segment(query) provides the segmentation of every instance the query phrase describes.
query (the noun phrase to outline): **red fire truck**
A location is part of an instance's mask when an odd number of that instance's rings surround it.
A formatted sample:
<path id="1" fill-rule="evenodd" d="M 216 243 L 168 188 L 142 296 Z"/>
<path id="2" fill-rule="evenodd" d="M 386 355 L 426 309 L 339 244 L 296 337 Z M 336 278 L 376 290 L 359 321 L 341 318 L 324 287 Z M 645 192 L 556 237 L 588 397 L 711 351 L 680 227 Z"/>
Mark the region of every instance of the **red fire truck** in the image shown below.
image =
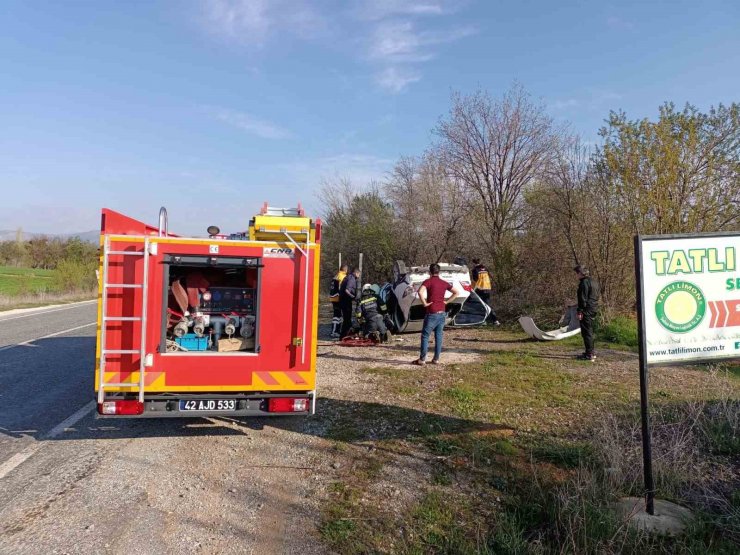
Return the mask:
<path id="1" fill-rule="evenodd" d="M 215 226 L 209 227 L 207 238 L 177 236 L 168 232 L 166 210 L 161 210 L 157 228 L 105 208 L 102 212 L 95 387 L 100 417 L 175 417 L 229 415 L 306 415 L 315 413 L 315 390 L 321 221 L 308 218 L 302 209 L 271 208 L 265 204 L 243 233 L 224 234 Z"/>

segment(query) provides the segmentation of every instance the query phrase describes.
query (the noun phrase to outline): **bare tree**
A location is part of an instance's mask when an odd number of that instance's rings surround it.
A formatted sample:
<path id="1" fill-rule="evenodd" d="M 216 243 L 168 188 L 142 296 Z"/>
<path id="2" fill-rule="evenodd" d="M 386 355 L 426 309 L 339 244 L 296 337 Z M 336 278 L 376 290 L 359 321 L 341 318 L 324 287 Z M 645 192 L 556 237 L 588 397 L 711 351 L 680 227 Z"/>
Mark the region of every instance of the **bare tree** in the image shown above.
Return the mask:
<path id="1" fill-rule="evenodd" d="M 353 183 L 349 177 L 338 175 L 330 178 L 324 177 L 321 181 L 321 187 L 317 196 L 323 208 L 322 215 L 326 220 L 334 213 L 340 212 L 347 209 L 350 205 L 354 196 L 360 192 L 359 188 Z"/>
<path id="2" fill-rule="evenodd" d="M 546 217 L 552 218 L 564 236 L 573 259 L 574 264 L 580 264 L 579 241 L 579 229 L 582 224 L 582 215 L 584 211 L 584 187 L 591 168 L 589 150 L 582 143 L 578 136 L 564 138 L 561 142 L 554 158 L 544 171 L 541 183 L 541 194 L 532 197 L 531 203 L 536 205 Z"/>
<path id="3" fill-rule="evenodd" d="M 531 275 L 536 274 L 538 282 L 554 279 L 546 272 L 543 276 L 539 269 L 544 267 L 572 277 L 571 267 L 575 264 L 587 264 L 600 283 L 608 318 L 612 308 L 623 310 L 628 309 L 632 291 L 630 282 L 632 266 L 628 263 L 631 245 L 629 231 L 626 227 L 627 212 L 616 191 L 614 183 L 609 179 L 602 160 L 582 144 L 577 136 L 562 141 L 555 157 L 546 169 L 537 185 L 527 196 L 531 219 L 527 228 L 529 245 L 550 245 L 550 249 L 534 248 L 529 255 L 530 260 L 522 263 Z M 569 291 L 571 279 L 567 279 L 561 283 Z"/>
<path id="4" fill-rule="evenodd" d="M 468 96 L 455 93 L 452 97 L 452 107 L 447 118 L 440 121 L 435 131 L 441 140 L 439 147 L 444 156 L 444 162 L 449 175 L 478 196 L 487 233 L 482 239 L 494 260 L 494 273 L 504 288 L 513 281 L 514 260 L 511 243 L 515 233 L 523 228 L 526 213 L 523 209 L 523 192 L 540 177 L 552 158 L 557 142 L 557 134 L 552 121 L 542 105 L 534 103 L 528 93 L 516 83 L 500 100 L 494 100 L 482 90 Z"/>
<path id="5" fill-rule="evenodd" d="M 461 240 L 468 226 L 467 218 L 471 210 L 469 195 L 462 183 L 449 174 L 438 151 L 430 150 L 418 158 L 405 157 L 400 159 L 391 173 L 385 187 L 386 196 L 394 205 L 398 222 L 397 227 L 403 234 L 401 253 L 404 258 L 413 263 L 439 262 L 446 257 L 451 259 L 460 254 L 463 244 Z"/>
<path id="6" fill-rule="evenodd" d="M 384 191 L 388 199 L 393 205 L 399 227 L 403 225 L 404 240 L 399 242 L 399 258 L 411 263 L 419 263 L 423 253 L 424 248 L 422 244 L 424 237 L 422 225 L 423 221 L 423 215 L 419 203 L 420 192 L 419 177 L 419 160 L 414 157 L 402 157 L 397 161 L 384 186 Z"/>

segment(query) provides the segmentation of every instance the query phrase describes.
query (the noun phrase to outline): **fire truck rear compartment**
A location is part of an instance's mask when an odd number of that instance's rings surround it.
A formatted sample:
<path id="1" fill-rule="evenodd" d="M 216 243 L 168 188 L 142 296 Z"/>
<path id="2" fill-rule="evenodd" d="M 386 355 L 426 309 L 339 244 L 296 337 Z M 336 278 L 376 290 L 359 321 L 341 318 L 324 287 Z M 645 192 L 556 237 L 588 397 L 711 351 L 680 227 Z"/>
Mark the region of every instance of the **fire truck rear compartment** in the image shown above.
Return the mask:
<path id="1" fill-rule="evenodd" d="M 210 231 L 208 238 L 170 236 L 160 224 L 160 230 L 104 208 L 101 223 L 101 263 L 99 271 L 100 290 L 95 386 L 98 417 L 115 418 L 311 415 L 315 410 L 315 355 L 320 225 L 301 214 L 273 214 L 267 209 L 250 222 L 249 232 L 233 238 Z"/>
<path id="2" fill-rule="evenodd" d="M 258 307 L 261 259 L 252 257 L 192 256 L 166 256 L 164 277 L 166 306 L 163 307 L 160 352 L 174 355 L 253 354 L 259 352 Z"/>

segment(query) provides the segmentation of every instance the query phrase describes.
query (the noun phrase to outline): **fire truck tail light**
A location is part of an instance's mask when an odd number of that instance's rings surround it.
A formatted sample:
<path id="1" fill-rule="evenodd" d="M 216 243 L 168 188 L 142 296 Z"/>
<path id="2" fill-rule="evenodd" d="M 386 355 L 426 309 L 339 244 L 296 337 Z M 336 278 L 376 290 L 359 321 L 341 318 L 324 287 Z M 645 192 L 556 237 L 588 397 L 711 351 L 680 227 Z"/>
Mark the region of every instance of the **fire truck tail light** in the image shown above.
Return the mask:
<path id="1" fill-rule="evenodd" d="M 132 400 L 123 400 L 121 401 L 108 401 L 98 404 L 98 413 L 104 415 L 139 415 L 144 413 L 144 404 L 138 401 Z"/>
<path id="2" fill-rule="evenodd" d="M 268 401 L 268 412 L 304 412 L 308 410 L 308 404 L 309 400 L 306 398 L 270 398 Z"/>

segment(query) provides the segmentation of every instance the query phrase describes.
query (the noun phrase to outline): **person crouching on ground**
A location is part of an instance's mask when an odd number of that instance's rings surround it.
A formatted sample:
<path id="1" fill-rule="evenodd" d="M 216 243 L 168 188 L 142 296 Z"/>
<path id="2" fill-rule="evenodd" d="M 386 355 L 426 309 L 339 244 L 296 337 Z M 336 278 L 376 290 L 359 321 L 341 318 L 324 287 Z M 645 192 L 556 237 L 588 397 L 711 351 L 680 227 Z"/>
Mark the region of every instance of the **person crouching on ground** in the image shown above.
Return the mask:
<path id="1" fill-rule="evenodd" d="M 358 320 L 362 326 L 362 331 L 365 337 L 374 339 L 378 343 L 387 342 L 387 331 L 382 313 L 386 308 L 384 304 L 380 300 L 376 291 L 371 284 L 364 284 L 362 291 L 356 314 Z"/>
<path id="2" fill-rule="evenodd" d="M 588 360 L 593 362 L 596 358 L 594 350 L 594 334 L 593 327 L 598 308 L 599 292 L 599 286 L 597 282 L 590 277 L 590 271 L 585 267 L 580 265 L 573 268 L 579 280 L 579 284 L 577 292 L 577 299 L 578 303 L 577 314 L 580 323 L 581 333 L 584 342 L 585 352 L 577 357 L 580 360 Z"/>
<path id="3" fill-rule="evenodd" d="M 435 341 L 435 353 L 431 363 L 439 365 L 442 349 L 443 333 L 446 317 L 446 305 L 456 299 L 460 293 L 458 289 L 439 277 L 440 267 L 437 263 L 429 265 L 430 278 L 423 282 L 418 292 L 420 300 L 426 308 L 426 312 L 421 335 L 420 357 L 412 363 L 421 366 L 426 365 L 426 358 L 428 350 L 430 334 L 434 331 Z M 446 291 L 451 291 L 451 296 L 445 300 Z"/>

